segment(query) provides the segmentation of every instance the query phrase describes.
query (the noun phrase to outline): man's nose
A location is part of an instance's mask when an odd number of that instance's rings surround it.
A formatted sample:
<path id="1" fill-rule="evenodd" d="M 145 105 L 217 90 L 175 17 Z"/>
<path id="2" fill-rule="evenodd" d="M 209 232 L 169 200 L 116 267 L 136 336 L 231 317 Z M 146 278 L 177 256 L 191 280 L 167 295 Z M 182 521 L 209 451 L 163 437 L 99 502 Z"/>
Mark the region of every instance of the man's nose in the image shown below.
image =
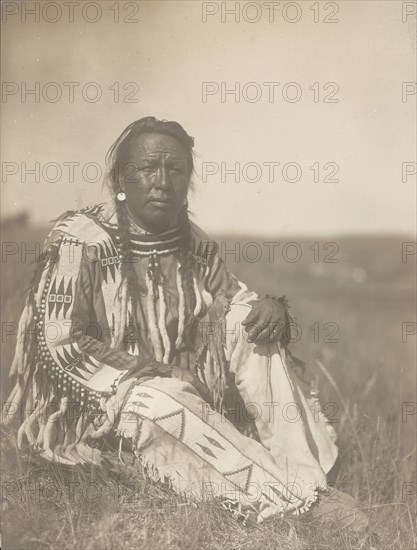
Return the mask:
<path id="1" fill-rule="evenodd" d="M 165 190 L 169 188 L 170 186 L 169 172 L 168 171 L 164 165 L 163 165 L 161 166 L 160 166 L 157 172 L 156 182 L 155 183 L 155 187 L 161 189 Z"/>

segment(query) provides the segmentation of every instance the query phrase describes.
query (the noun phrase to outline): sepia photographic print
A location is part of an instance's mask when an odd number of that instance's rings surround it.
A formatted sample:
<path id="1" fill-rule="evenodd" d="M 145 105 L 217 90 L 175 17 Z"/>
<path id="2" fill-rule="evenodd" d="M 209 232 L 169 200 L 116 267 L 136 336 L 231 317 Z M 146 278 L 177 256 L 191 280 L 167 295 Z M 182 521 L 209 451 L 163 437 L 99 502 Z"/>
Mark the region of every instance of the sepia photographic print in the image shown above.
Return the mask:
<path id="1" fill-rule="evenodd" d="M 1 3 L 1 402 L 1 546 L 6 550 L 290 550 L 377 549 L 408 550 L 417 549 L 416 218 L 416 22 L 417 2 L 397 0 L 276 1 L 124 0 L 6 0 Z"/>

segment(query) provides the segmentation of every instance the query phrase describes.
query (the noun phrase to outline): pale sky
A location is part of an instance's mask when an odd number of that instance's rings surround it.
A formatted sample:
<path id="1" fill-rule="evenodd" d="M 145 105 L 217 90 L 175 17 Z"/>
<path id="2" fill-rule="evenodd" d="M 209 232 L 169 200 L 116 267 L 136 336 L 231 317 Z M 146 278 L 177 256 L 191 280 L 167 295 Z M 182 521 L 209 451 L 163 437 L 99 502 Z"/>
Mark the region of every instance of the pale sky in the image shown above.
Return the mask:
<path id="1" fill-rule="evenodd" d="M 2 165 L 2 210 L 4 217 L 27 209 L 34 223 L 42 223 L 69 209 L 90 205 L 102 200 L 102 182 L 85 181 L 82 168 L 92 162 L 104 167 L 104 156 L 109 146 L 130 122 L 147 115 L 179 121 L 195 139 L 197 157 L 195 191 L 190 201 L 197 222 L 210 233 L 241 233 L 258 235 L 414 232 L 416 215 L 416 175 L 402 181 L 403 162 L 407 162 L 410 173 L 416 160 L 416 95 L 410 95 L 402 102 L 403 82 L 416 82 L 415 15 L 404 17 L 404 1 L 367 1 L 319 2 L 319 13 L 312 10 L 318 3 L 302 0 L 283 14 L 281 1 L 271 23 L 265 2 L 240 2 L 240 22 L 230 15 L 221 21 L 222 2 L 218 2 L 219 11 L 202 22 L 203 2 L 170 0 L 138 3 L 138 12 L 134 14 L 134 2 L 120 2 L 120 18 L 131 16 L 133 23 L 114 22 L 113 2 L 99 1 L 102 14 L 96 23 L 84 21 L 80 9 L 74 11 L 74 23 L 69 22 L 68 8 L 63 9 L 61 20 L 50 24 L 40 12 L 40 23 L 21 12 L 9 15 L 3 26 L 2 80 L 10 95 L 3 96 Z M 84 100 L 81 89 L 91 81 L 97 84 L 86 89 L 92 98 L 99 86 L 103 97 L 94 103 Z M 221 88 L 232 88 L 238 82 L 240 87 L 239 103 L 230 94 L 221 99 Z M 20 96 L 25 86 L 32 89 L 38 81 L 41 90 L 38 103 L 32 95 Z M 39 162 L 40 182 L 28 173 L 23 183 L 22 168 L 34 168 Z M 298 89 L 301 99 L 295 102 L 283 100 L 283 88 L 292 81 L 298 86 L 286 86 L 290 99 Z M 53 163 L 57 163 L 63 175 L 58 182 L 46 181 L 42 174 L 47 166 L 47 180 L 55 177 Z M 240 163 L 240 182 L 235 182 L 233 174 L 222 173 L 222 165 L 227 170 Z M 139 91 L 131 96 L 139 102 L 122 102 L 135 86 L 123 87 L 130 82 L 136 83 Z M 202 83 L 213 83 L 209 89 L 219 91 L 202 100 Z M 337 182 L 322 181 L 335 167 L 334 162 L 338 167 Z M 43 99 L 42 92 L 51 99 L 58 87 L 63 97 L 55 103 Z M 81 83 L 74 88 L 74 102 L 69 102 L 69 86 L 63 82 Z M 336 103 L 322 102 L 336 88 L 332 82 L 337 84 Z M 301 168 L 300 181 L 284 181 L 298 176 L 289 163 Z M 328 4 L 339 7 L 337 15 L 323 9 Z M 338 23 L 322 23 L 324 16 L 340 19 Z M 270 183 L 269 163 L 278 163 Z M 69 163 L 74 163 L 74 182 L 70 182 Z M 94 179 L 97 173 L 90 166 L 86 179 Z M 270 102 L 272 86 L 263 83 L 274 82 L 275 97 Z M 53 20 L 55 13 L 51 7 L 45 16 Z M 202 178 L 203 169 L 217 172 Z M 254 19 L 260 13 L 260 20 L 250 23 L 243 19 Z M 120 93 L 119 102 L 114 101 L 117 87 Z M 300 20 L 291 24 L 284 18 Z M 259 101 L 249 102 L 258 93 Z M 216 9 L 211 1 L 206 9 Z M 92 19 L 93 9 L 86 16 Z"/>

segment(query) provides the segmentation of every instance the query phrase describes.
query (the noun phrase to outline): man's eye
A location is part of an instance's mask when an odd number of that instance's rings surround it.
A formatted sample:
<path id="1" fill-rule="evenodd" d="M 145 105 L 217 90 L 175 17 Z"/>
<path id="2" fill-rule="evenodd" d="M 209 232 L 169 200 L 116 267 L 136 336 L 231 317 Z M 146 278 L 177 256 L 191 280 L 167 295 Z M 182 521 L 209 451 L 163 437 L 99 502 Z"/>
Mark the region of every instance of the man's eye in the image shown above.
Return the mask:
<path id="1" fill-rule="evenodd" d="M 173 166 L 169 168 L 169 171 L 178 174 L 183 174 L 184 172 L 182 168 L 180 167 Z"/>

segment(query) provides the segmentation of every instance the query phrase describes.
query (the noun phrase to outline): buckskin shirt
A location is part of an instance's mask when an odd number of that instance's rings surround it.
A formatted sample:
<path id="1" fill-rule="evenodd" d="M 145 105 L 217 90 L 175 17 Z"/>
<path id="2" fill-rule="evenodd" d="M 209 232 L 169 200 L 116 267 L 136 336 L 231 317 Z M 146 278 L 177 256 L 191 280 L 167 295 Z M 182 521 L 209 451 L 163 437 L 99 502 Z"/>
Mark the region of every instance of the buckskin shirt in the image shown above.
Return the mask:
<path id="1" fill-rule="evenodd" d="M 20 329 L 11 373 L 17 380 L 4 411 L 6 422 L 23 419 L 18 432 L 19 447 L 26 442 L 48 459 L 62 464 L 101 463 L 102 457 L 94 442 L 113 432 L 130 446 L 148 474 L 156 479 L 167 480 L 173 489 L 191 500 L 199 501 L 211 497 L 236 504 L 242 513 L 254 513 L 258 521 L 275 514 L 306 512 L 327 484 L 326 476 L 337 456 L 334 433 L 321 412 L 316 395 L 290 365 L 288 350 L 280 343 L 259 344 L 247 342 L 241 323 L 258 297 L 228 271 L 215 244 L 193 223 L 187 243 L 192 272 L 185 272 L 183 264 L 184 235 L 179 227 L 157 235 L 147 233 L 130 221 L 130 249 L 121 253 L 113 201 L 61 216 L 45 242 L 46 253 L 34 279 L 19 325 Z M 228 407 L 236 411 L 236 395 L 243 404 L 243 413 L 252 417 L 256 439 L 239 432 L 239 418 L 224 414 Z M 135 304 L 128 297 L 120 272 L 121 261 L 132 261 L 138 289 Z M 152 362 L 179 367 L 173 376 L 155 376 L 147 367 Z M 187 288 L 192 288 L 195 299 L 191 311 L 185 300 Z M 134 313 L 141 333 L 131 329 Z"/>

